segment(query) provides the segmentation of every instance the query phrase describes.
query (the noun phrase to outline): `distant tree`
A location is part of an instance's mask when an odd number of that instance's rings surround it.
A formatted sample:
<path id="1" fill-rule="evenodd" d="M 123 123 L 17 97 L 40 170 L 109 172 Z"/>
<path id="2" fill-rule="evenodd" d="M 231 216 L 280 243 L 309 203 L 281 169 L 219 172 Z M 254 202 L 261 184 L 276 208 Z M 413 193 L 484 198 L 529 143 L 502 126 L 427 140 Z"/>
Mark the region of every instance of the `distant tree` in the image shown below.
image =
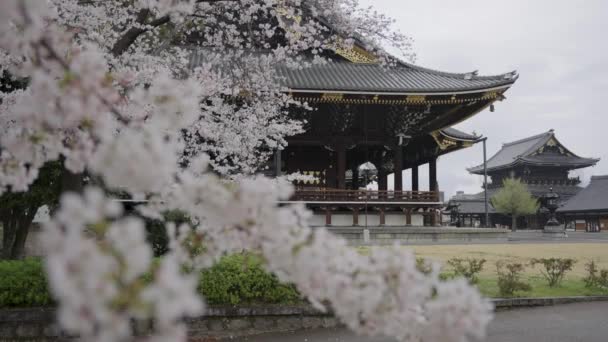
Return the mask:
<path id="1" fill-rule="evenodd" d="M 511 216 L 512 220 L 512 230 L 516 230 L 517 226 L 517 219 L 519 216 L 531 214 L 537 212 L 539 205 L 537 201 L 528 190 L 525 184 L 524 184 L 518 179 L 510 178 L 504 180 L 502 189 L 492 198 L 492 204 L 497 211 L 497 212 Z"/>
<path id="2" fill-rule="evenodd" d="M 58 200 L 61 192 L 61 181 L 62 167 L 59 161 L 49 162 L 39 170 L 39 174 L 38 178 L 26 192 L 14 192 L 10 191 L 5 193 L 0 196 L 0 222 L 2 225 L 2 250 L 0 254 L 0 259 L 18 259 L 23 257 L 25 243 L 28 235 L 31 224 L 38 209 L 46 204 L 51 211 L 58 204 Z"/>

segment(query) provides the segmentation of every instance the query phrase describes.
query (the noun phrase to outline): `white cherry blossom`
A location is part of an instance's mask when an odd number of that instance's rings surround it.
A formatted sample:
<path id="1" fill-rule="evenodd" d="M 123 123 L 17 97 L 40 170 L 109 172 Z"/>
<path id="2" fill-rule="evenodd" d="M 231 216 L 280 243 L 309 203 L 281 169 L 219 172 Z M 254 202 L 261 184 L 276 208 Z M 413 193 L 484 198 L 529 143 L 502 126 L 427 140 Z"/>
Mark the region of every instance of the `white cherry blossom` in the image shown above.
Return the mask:
<path id="1" fill-rule="evenodd" d="M 300 69 L 324 61 L 323 52 L 352 45 L 354 36 L 381 58 L 388 56 L 381 47 L 387 43 L 411 58 L 409 39 L 390 28 L 392 20 L 369 9 L 360 9 L 356 0 L 269 0 L 207 1 L 147 0 L 136 1 L 4 0 L 0 2 L 0 69 L 16 77 L 29 77 L 28 89 L 1 95 L 0 110 L 0 191 L 24 191 L 37 178 L 37 171 L 45 162 L 64 158 L 66 168 L 76 173 L 85 170 L 100 179 L 107 188 L 124 190 L 148 201 L 139 211 L 156 216 L 166 210 L 181 210 L 193 218 L 194 226 L 168 224 L 171 252 L 154 264 L 141 220 L 128 216 L 98 188 L 87 188 L 83 194 L 65 194 L 60 208 L 45 228 L 46 262 L 50 286 L 59 303 L 59 321 L 69 332 L 91 341 L 126 341 L 138 339 L 129 322 L 156 322 L 148 339 L 183 341 L 187 335 L 180 319 L 204 312 L 204 299 L 197 296 L 195 276 L 181 272 L 184 264 L 195 272 L 216 262 L 222 255 L 247 250 L 260 254 L 268 271 L 275 273 L 282 281 L 294 283 L 305 298 L 320 309 L 330 309 L 350 328 L 361 334 L 391 336 L 404 341 L 465 341 L 483 336 L 493 308 L 476 290 L 461 282 L 440 282 L 436 273 L 425 275 L 416 270 L 414 254 L 402 248 L 373 249 L 370 255 L 362 255 L 325 230 L 306 226 L 311 214 L 302 206 L 280 206 L 276 203 L 289 198 L 293 190 L 285 179 L 271 180 L 253 176 L 274 150 L 285 147 L 285 137 L 302 131 L 302 122 L 288 116 L 289 109 L 308 107 L 291 99 L 277 81 L 274 67 L 279 64 Z M 192 71 L 187 58 L 193 49 L 205 53 L 201 66 Z M 322 15 L 332 28 L 318 21 Z M 142 281 L 149 273 L 151 282 Z"/>

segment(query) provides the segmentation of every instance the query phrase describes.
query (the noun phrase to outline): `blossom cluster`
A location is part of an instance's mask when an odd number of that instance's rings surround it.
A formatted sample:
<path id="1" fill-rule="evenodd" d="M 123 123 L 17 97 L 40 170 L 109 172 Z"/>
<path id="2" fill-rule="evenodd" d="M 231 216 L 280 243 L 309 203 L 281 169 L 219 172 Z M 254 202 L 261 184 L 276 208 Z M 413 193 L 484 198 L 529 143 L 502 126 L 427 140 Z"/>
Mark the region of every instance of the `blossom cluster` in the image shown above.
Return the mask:
<path id="1" fill-rule="evenodd" d="M 323 230 L 306 226 L 311 214 L 301 206 L 278 206 L 277 202 L 289 198 L 293 190 L 287 181 L 252 177 L 269 154 L 285 145 L 285 136 L 302 131 L 302 123 L 286 115 L 291 106 L 311 109 L 289 98 L 279 84 L 273 66 L 280 64 L 297 68 L 323 62 L 322 51 L 353 43 L 337 33 L 356 35 L 373 49 L 387 42 L 407 50 L 408 39 L 390 30 L 390 20 L 369 10 L 358 9 L 356 0 L 331 0 L 153 1 L 5 0 L 0 2 L 0 70 L 16 77 L 28 76 L 28 89 L 1 95 L 0 113 L 0 191 L 26 191 L 45 162 L 63 158 L 66 170 L 93 174 L 99 183 L 80 194 L 64 195 L 60 208 L 46 227 L 48 280 L 59 303 L 61 325 L 69 332 L 91 341 L 126 341 L 138 337 L 130 322 L 154 322 L 145 333 L 149 339 L 184 340 L 186 333 L 180 319 L 204 312 L 203 298 L 197 297 L 192 273 L 212 264 L 225 254 L 249 249 L 260 253 L 268 270 L 284 281 L 294 283 L 305 298 L 322 310 L 331 309 L 350 328 L 362 334 L 391 336 L 410 341 L 462 341 L 482 336 L 491 315 L 491 307 L 474 289 L 461 282 L 439 282 L 437 271 L 427 276 L 416 269 L 414 255 L 403 249 L 378 249 L 365 256 L 346 246 L 345 241 Z M 157 263 L 153 261 L 141 220 L 127 215 L 100 188 L 123 190 L 132 196 L 145 195 L 146 204 L 137 209 L 144 214 L 157 217 L 166 210 L 181 210 L 195 221 L 194 225 L 167 223 L 171 250 Z M 204 51 L 205 58 L 196 69 L 190 72 L 187 42 Z M 326 18 L 333 28 L 313 19 L 319 16 Z M 311 51 L 314 58 L 301 59 L 304 51 Z"/>

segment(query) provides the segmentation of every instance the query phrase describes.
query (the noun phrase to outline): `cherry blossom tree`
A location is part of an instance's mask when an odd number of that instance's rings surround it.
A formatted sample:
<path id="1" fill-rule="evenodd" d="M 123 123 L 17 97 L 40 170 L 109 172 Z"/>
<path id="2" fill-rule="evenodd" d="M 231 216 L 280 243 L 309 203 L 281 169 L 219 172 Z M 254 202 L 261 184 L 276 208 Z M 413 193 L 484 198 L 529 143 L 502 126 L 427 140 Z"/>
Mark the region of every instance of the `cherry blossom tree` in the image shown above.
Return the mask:
<path id="1" fill-rule="evenodd" d="M 60 160 L 73 174 L 85 171 L 99 179 L 106 189 L 117 189 L 148 200 L 139 210 L 152 218 L 166 210 L 182 210 L 194 219 L 195 225 L 167 223 L 170 251 L 158 262 L 153 262 L 150 246 L 146 243 L 143 220 L 130 216 L 99 187 L 87 187 L 81 194 L 69 193 L 62 197 L 60 207 L 45 228 L 48 280 L 59 305 L 59 321 L 66 331 L 91 341 L 184 340 L 187 335 L 181 319 L 204 313 L 204 299 L 197 296 L 195 271 L 213 264 L 224 254 L 252 250 L 263 257 L 266 267 L 283 281 L 295 283 L 302 295 L 320 310 L 331 310 L 350 328 L 361 334 L 392 336 L 405 341 L 465 341 L 483 336 L 493 307 L 464 281 L 440 282 L 437 267 L 427 276 L 416 269 L 415 257 L 405 249 L 373 249 L 367 257 L 348 247 L 344 241 L 322 229 L 311 230 L 306 224 L 310 215 L 302 206 L 277 206 L 278 200 L 290 198 L 292 189 L 287 181 L 250 176 L 270 151 L 285 144 L 284 137 L 301 131 L 301 123 L 287 115 L 290 107 L 308 108 L 285 94 L 273 70 L 278 63 L 297 69 L 324 62 L 328 52 L 353 45 L 352 36 L 390 64 L 391 59 L 380 47 L 389 45 L 409 55 L 409 39 L 391 29 L 392 20 L 369 9 L 360 9 L 356 0 L 150 0 L 98 1 L 72 0 L 4 0 L 0 2 L 0 72 L 30 79 L 27 88 L 2 95 L 0 107 L 0 191 L 26 191 L 38 176 L 38 171 L 47 161 Z M 188 59 L 193 48 L 204 50 L 204 61 L 192 71 Z M 151 329 L 141 336 L 132 329 L 131 322 L 150 323 Z M 221 177 L 217 175 L 245 175 L 240 177 Z"/>

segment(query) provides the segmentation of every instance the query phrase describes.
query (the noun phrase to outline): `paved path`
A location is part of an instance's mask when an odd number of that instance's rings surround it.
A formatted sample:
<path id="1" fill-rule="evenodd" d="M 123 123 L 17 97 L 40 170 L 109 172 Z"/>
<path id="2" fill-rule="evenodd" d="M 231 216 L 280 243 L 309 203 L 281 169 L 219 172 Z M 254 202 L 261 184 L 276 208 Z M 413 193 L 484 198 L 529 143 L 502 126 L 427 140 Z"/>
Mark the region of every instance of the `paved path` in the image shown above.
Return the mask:
<path id="1" fill-rule="evenodd" d="M 567 232 L 567 238 L 557 238 L 544 236 L 542 232 L 531 231 L 533 232 L 520 231 L 509 233 L 509 242 L 530 242 L 534 243 L 539 242 L 555 242 L 576 243 L 587 242 L 591 243 L 608 242 L 608 233 L 606 232 L 595 233 L 579 232 Z"/>
<path id="2" fill-rule="evenodd" d="M 487 342 L 604 342 L 608 341 L 608 302 L 595 302 L 546 307 L 522 309 L 498 312 L 495 319 L 490 326 Z M 302 332 L 268 335 L 230 340 L 236 342 L 356 342 L 394 342 L 393 340 L 379 338 L 373 339 L 356 336 L 343 329 L 323 329 Z"/>
<path id="3" fill-rule="evenodd" d="M 567 232 L 567 237 L 561 238 L 547 236 L 540 231 L 522 231 L 510 232 L 507 241 L 499 239 L 495 239 L 468 241 L 453 240 L 431 241 L 422 240 L 409 242 L 408 245 L 455 245 L 478 244 L 524 244 L 577 243 L 608 243 L 608 232 L 595 233 L 577 232 Z"/>

